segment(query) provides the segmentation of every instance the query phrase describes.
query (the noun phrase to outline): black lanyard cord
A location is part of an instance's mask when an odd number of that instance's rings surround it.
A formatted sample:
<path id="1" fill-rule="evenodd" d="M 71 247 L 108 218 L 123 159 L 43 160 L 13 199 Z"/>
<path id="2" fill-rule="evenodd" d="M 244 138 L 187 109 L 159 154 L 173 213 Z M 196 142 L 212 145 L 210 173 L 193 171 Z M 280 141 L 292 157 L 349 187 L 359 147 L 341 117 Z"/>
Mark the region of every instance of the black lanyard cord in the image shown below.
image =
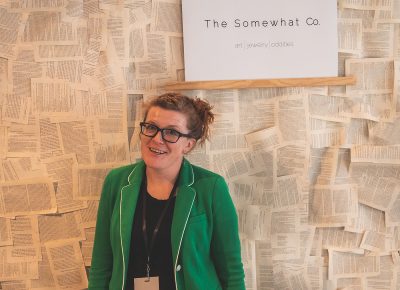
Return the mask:
<path id="1" fill-rule="evenodd" d="M 147 181 L 145 177 L 144 182 L 144 189 L 145 189 L 144 193 L 142 207 L 143 205 L 142 214 L 142 228 L 145 247 L 147 255 L 147 261 L 146 270 L 148 280 L 150 275 L 150 259 L 152 250 L 161 224 L 164 218 L 168 208 L 174 195 L 177 185 L 177 179 L 170 193 L 166 204 L 162 211 L 155 227 L 151 238 L 150 245 L 148 241 L 147 226 L 146 213 L 147 189 Z"/>

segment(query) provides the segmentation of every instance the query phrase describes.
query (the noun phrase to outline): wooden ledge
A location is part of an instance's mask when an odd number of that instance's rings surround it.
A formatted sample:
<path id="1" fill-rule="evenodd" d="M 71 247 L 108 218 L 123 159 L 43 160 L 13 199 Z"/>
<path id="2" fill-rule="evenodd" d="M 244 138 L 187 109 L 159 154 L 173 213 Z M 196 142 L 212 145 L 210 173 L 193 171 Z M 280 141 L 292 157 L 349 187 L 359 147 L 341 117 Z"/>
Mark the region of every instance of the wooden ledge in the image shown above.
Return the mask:
<path id="1" fill-rule="evenodd" d="M 307 78 L 296 78 L 274 79 L 239 80 L 202 81 L 194 81 L 170 83 L 164 86 L 164 89 L 169 91 L 182 90 L 203 90 L 226 89 L 260 88 L 285 87 L 301 87 L 324 86 L 349 85 L 354 85 L 357 79 L 353 76 L 346 76 L 344 77 L 329 77 Z"/>

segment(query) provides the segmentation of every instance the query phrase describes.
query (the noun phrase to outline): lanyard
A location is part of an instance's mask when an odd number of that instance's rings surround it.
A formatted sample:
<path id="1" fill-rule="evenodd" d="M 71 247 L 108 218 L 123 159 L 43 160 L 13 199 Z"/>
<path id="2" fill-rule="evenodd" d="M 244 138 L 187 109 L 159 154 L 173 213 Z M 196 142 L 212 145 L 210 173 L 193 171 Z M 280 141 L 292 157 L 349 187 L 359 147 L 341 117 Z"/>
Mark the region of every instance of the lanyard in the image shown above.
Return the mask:
<path id="1" fill-rule="evenodd" d="M 147 181 L 145 177 L 144 182 L 144 188 L 146 189 L 144 192 L 143 201 L 142 206 L 143 204 L 142 217 L 142 228 L 145 247 L 147 255 L 147 259 L 146 270 L 148 280 L 150 277 L 150 260 L 151 254 L 160 226 L 170 204 L 177 186 L 177 181 L 175 181 L 175 183 L 169 195 L 169 197 L 165 206 L 161 213 L 157 223 L 155 227 L 151 238 L 150 245 L 149 244 L 147 230 L 146 212 L 147 188 Z"/>

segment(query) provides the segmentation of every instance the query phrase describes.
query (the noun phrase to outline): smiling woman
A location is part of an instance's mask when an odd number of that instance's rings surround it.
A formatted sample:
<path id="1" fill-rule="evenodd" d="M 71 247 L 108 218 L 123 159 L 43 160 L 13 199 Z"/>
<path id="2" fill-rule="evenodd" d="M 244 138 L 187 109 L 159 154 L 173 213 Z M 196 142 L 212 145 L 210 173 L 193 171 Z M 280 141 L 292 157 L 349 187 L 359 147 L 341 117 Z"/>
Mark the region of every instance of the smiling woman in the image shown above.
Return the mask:
<path id="1" fill-rule="evenodd" d="M 134 164 L 112 170 L 105 180 L 99 206 L 92 262 L 89 279 L 89 289 L 101 289 L 142 290 L 146 289 L 169 290 L 192 290 L 217 289 L 244 290 L 244 273 L 241 258 L 237 216 L 225 181 L 221 176 L 191 164 L 184 158 L 198 143 L 202 145 L 209 136 L 209 127 L 214 118 L 210 104 L 203 100 L 169 92 L 153 99 L 146 105 L 144 121 L 140 123 L 141 152 L 143 160 Z"/>
<path id="2" fill-rule="evenodd" d="M 142 133 L 141 138 L 141 149 L 142 157 L 146 165 L 147 178 L 152 180 L 148 184 L 148 190 L 154 189 L 153 192 L 156 198 L 164 199 L 168 197 L 170 191 L 176 179 L 180 169 L 184 154 L 188 153 L 196 144 L 196 140 L 188 134 L 189 132 L 185 115 L 178 111 L 169 110 L 156 106 L 152 106 L 148 111 L 145 118 L 148 126 L 157 128 L 161 127 L 159 135 L 158 131 L 153 137 L 149 137 Z M 178 132 L 177 142 L 169 142 L 163 137 L 165 134 L 166 130 Z M 180 132 L 189 137 L 179 138 Z M 165 180 L 167 184 L 160 184 L 164 182 Z"/>

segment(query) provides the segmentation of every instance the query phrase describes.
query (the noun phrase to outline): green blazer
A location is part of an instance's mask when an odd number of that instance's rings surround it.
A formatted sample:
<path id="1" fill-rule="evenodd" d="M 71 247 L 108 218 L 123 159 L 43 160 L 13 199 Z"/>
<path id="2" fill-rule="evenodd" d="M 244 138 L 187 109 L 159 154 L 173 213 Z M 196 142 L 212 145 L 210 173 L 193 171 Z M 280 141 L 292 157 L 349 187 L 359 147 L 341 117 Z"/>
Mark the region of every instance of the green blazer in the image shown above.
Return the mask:
<path id="1" fill-rule="evenodd" d="M 191 164 L 185 158 L 180 171 L 171 232 L 171 238 L 173 262 L 176 290 L 244 290 L 244 272 L 242 264 L 237 215 L 226 184 L 221 176 Z M 126 279 L 130 247 L 132 226 L 135 209 L 145 168 L 145 162 L 141 161 L 134 164 L 112 170 L 105 179 L 99 205 L 92 261 L 89 277 L 89 290 L 99 289 L 124 290 Z"/>

